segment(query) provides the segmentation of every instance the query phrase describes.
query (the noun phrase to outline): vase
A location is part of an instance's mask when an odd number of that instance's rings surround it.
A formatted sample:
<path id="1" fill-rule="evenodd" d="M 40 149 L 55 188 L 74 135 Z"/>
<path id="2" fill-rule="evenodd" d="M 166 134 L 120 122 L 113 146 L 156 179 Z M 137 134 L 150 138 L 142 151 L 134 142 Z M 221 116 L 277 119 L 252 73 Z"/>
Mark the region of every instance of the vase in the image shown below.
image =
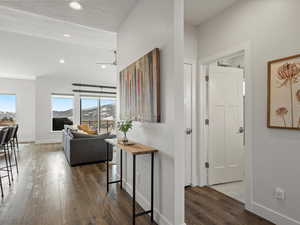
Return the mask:
<path id="1" fill-rule="evenodd" d="M 124 132 L 123 142 L 126 143 L 128 142 L 127 135 L 127 134 L 128 133 Z"/>

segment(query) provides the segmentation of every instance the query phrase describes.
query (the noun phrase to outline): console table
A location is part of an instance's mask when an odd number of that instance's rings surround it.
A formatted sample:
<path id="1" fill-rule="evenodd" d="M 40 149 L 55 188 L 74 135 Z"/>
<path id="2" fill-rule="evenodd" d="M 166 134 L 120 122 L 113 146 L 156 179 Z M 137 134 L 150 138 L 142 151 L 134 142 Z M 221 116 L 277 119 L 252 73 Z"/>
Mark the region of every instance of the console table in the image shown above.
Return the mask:
<path id="1" fill-rule="evenodd" d="M 123 150 L 133 155 L 133 186 L 132 197 L 133 195 L 132 204 L 132 212 L 133 216 L 132 221 L 133 219 L 132 224 L 135 225 L 135 221 L 136 217 L 137 217 L 151 213 L 151 220 L 153 223 L 154 203 L 153 205 L 154 199 L 154 194 L 153 196 L 154 188 L 154 153 L 159 152 L 155 148 L 137 143 L 136 143 L 132 145 L 126 145 L 118 143 L 118 139 L 104 139 L 107 144 L 106 156 L 107 174 L 107 192 L 109 192 L 109 184 L 120 183 L 121 190 L 122 188 L 122 177 L 123 179 L 122 172 L 123 165 L 122 154 Z M 136 156 L 139 155 L 144 155 L 146 154 L 151 154 L 151 209 L 143 212 L 136 213 Z M 120 148 L 120 178 L 119 180 L 111 181 L 109 179 L 109 164 L 108 157 L 109 149 L 109 145 L 111 145 L 116 146 L 119 150 Z"/>

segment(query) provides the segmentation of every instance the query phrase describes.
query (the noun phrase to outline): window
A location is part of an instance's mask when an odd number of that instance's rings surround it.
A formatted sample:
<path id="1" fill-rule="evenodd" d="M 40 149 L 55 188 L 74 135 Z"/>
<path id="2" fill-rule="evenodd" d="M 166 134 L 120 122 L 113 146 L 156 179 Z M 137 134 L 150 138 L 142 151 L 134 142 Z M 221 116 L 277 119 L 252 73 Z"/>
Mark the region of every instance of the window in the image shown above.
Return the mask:
<path id="1" fill-rule="evenodd" d="M 52 131 L 60 131 L 64 129 L 64 125 L 73 125 L 73 96 L 63 95 L 53 95 L 51 96 L 52 106 Z"/>
<path id="2" fill-rule="evenodd" d="M 0 94 L 0 126 L 5 126 L 12 125 L 16 123 L 16 95 L 2 94 Z"/>
<path id="3" fill-rule="evenodd" d="M 87 124 L 90 128 L 98 131 L 99 123 L 98 124 L 99 118 L 99 114 L 98 105 L 99 101 L 98 98 L 88 97 L 81 97 L 81 124 Z"/>
<path id="4" fill-rule="evenodd" d="M 81 97 L 81 124 L 86 124 L 92 129 L 97 130 L 98 133 L 106 133 L 110 132 L 113 128 L 115 123 L 116 105 L 116 101 L 114 98 L 98 97 Z"/>
<path id="5" fill-rule="evenodd" d="M 109 132 L 113 129 L 115 123 L 116 117 L 116 99 L 112 98 L 101 98 L 100 101 L 100 106 L 101 104 L 100 111 L 100 133 L 104 133 Z"/>

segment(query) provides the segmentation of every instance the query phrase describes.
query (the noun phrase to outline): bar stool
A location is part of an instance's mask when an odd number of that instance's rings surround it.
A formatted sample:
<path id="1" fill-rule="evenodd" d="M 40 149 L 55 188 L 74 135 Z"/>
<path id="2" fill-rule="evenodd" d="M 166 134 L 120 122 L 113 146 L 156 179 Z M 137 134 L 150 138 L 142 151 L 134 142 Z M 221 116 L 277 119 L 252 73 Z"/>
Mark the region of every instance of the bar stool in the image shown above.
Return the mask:
<path id="1" fill-rule="evenodd" d="M 5 160 L 6 164 L 6 166 L 0 168 L 0 171 L 6 171 L 7 173 L 7 175 L 3 176 L 0 174 L 0 180 L 1 194 L 2 198 L 4 197 L 3 188 L 2 178 L 8 177 L 9 185 L 11 185 L 10 176 L 10 172 L 9 168 L 8 157 L 9 153 L 7 151 L 5 146 L 5 142 L 9 129 L 10 128 L 4 128 L 0 130 L 0 154 L 4 155 Z"/>
<path id="2" fill-rule="evenodd" d="M 12 181 L 14 180 L 13 175 L 12 167 L 13 167 L 11 160 L 11 154 L 12 152 L 10 148 L 11 148 L 11 141 L 13 133 L 13 129 L 14 129 L 11 125 L 9 128 L 8 126 L 8 131 L 6 137 L 5 136 L 4 146 L 4 150 L 7 156 L 8 161 L 8 165 L 10 165 L 6 168 L 10 173 L 10 177 Z"/>
<path id="3" fill-rule="evenodd" d="M 12 129 L 11 133 L 11 137 L 9 141 L 10 146 L 11 150 L 11 152 L 12 152 L 14 156 L 15 164 L 11 166 L 15 167 L 13 166 L 15 166 L 17 170 L 17 174 L 19 173 L 18 162 L 18 160 L 16 154 L 16 149 L 15 136 L 17 132 L 18 128 L 17 124 L 16 126 L 12 126 L 11 129 Z"/>
<path id="4" fill-rule="evenodd" d="M 14 143 L 17 147 L 17 151 L 19 151 L 19 147 L 18 136 L 18 131 L 19 127 L 17 123 L 15 126 L 15 130 L 16 129 L 13 137 L 13 141 Z"/>

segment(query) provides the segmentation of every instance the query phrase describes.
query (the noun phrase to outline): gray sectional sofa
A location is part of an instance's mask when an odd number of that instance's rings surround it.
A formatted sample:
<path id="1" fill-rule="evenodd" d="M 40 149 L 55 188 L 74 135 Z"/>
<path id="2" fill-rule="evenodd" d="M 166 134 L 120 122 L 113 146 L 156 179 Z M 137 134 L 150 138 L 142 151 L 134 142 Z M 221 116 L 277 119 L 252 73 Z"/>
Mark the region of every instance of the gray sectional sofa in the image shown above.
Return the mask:
<path id="1" fill-rule="evenodd" d="M 65 128 L 63 131 L 63 147 L 66 158 L 70 165 L 73 166 L 90 163 L 104 162 L 106 159 L 106 148 L 107 146 L 104 139 L 110 138 L 114 138 L 116 136 L 107 134 L 97 135 L 91 135 L 79 133 L 65 126 Z M 112 161 L 112 149 L 110 146 L 109 153 L 109 160 Z"/>

